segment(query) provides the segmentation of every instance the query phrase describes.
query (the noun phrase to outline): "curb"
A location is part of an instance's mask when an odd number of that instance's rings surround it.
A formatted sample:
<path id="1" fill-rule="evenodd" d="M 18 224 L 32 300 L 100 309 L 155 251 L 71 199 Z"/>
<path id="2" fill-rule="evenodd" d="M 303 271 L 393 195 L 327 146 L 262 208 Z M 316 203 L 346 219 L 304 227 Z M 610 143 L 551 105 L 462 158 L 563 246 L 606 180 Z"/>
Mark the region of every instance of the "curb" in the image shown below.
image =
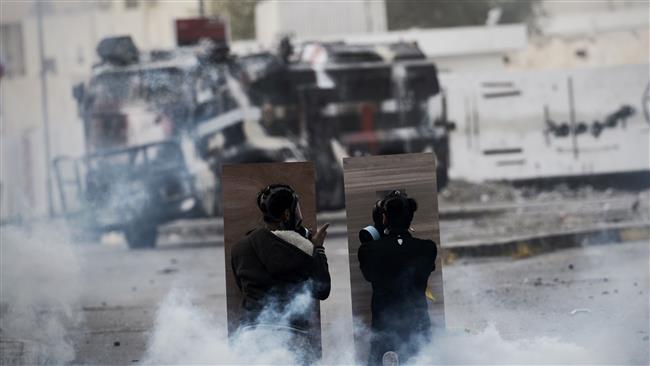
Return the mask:
<path id="1" fill-rule="evenodd" d="M 591 245 L 601 245 L 609 243 L 645 240 L 650 240 L 650 223 L 646 222 L 635 222 L 637 223 L 608 224 L 590 228 L 566 231 L 557 233 L 522 236 L 490 241 L 484 241 L 478 240 L 449 243 L 442 248 L 444 262 L 453 262 L 455 258 L 467 257 L 511 256 L 515 258 L 524 258 L 561 249 L 573 248 Z"/>

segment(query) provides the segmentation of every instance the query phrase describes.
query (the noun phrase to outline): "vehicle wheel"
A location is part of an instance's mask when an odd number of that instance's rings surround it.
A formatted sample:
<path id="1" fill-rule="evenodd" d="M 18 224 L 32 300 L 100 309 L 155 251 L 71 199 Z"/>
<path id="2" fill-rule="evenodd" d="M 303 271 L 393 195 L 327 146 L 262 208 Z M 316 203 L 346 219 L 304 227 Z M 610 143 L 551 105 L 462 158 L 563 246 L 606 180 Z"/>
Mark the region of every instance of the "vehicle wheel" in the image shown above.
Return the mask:
<path id="1" fill-rule="evenodd" d="M 157 226 L 153 225 L 134 225 L 124 230 L 124 234 L 128 245 L 130 249 L 135 249 L 154 248 L 156 244 L 157 238 Z"/>

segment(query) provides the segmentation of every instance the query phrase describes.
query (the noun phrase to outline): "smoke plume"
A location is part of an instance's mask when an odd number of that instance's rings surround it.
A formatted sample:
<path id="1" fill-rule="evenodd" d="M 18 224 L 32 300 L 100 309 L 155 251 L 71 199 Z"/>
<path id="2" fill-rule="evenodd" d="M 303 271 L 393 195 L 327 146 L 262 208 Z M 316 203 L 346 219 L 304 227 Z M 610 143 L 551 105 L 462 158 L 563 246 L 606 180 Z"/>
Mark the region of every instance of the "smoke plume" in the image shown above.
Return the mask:
<path id="1" fill-rule="evenodd" d="M 80 297 L 80 269 L 78 260 L 66 231 L 55 224 L 36 224 L 31 227 L 12 227 L 6 226 L 2 228 L 0 244 L 1 254 L 0 336 L 3 342 L 17 342 L 23 345 L 22 355 L 18 356 L 21 362 L 41 364 L 62 364 L 71 362 L 75 357 L 75 351 L 67 330 L 72 326 L 78 326 L 82 321 L 82 315 L 77 311 Z"/>
<path id="2" fill-rule="evenodd" d="M 289 333 L 270 329 L 259 329 L 237 332 L 229 341 L 225 321 L 217 318 L 209 311 L 192 304 L 190 291 L 172 290 L 158 310 L 154 330 L 150 339 L 144 364 L 296 364 L 303 356 L 303 350 L 294 348 Z M 421 345 L 421 353 L 409 360 L 408 364 L 466 365 L 475 364 L 588 364 L 608 362 L 604 354 L 558 338 L 540 337 L 529 339 L 507 340 L 499 332 L 494 324 L 489 324 L 484 330 L 470 333 L 465 331 L 441 330 L 435 331 L 431 343 Z M 354 343 L 340 343 L 323 349 L 326 353 L 320 364 L 353 365 L 366 365 L 366 360 L 355 356 Z M 307 293 L 297 296 L 284 313 L 275 313 L 272 306 L 261 317 L 269 319 L 289 319 L 295 312 L 303 312 L 311 302 Z M 347 332 L 351 328 L 346 316 L 342 316 L 331 324 L 323 325 L 323 340 L 349 339 Z M 365 335 L 370 333 L 359 321 L 353 321 L 354 327 Z"/>

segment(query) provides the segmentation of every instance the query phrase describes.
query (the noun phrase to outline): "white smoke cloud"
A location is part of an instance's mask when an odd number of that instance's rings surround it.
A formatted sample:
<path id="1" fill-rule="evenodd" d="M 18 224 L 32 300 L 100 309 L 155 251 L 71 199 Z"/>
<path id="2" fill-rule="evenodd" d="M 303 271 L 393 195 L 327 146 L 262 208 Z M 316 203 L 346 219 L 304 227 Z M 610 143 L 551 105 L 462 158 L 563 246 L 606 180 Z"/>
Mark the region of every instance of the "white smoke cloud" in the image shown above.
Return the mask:
<path id="1" fill-rule="evenodd" d="M 601 355 L 572 343 L 564 342 L 557 338 L 541 337 L 531 339 L 511 340 L 504 339 L 494 324 L 490 324 L 482 331 L 474 334 L 470 334 L 465 332 L 441 331 L 435 334 L 431 343 L 423 347 L 419 355 L 412 360 L 412 364 L 463 365 L 506 365 L 514 365 L 549 364 L 560 365 L 601 363 L 603 359 Z"/>
<path id="2" fill-rule="evenodd" d="M 179 364 L 294 364 L 300 355 L 290 350 L 291 338 L 289 333 L 265 328 L 239 332 L 229 341 L 227 335 L 227 325 L 221 322 L 210 313 L 193 305 L 189 292 L 176 289 L 171 291 L 161 305 L 156 315 L 155 328 L 149 342 L 145 357 L 142 363 L 146 365 Z M 285 318 L 291 313 L 305 306 L 305 295 L 299 295 L 298 300 L 288 306 L 290 310 L 279 316 Z M 261 317 L 266 318 L 277 315 L 267 312 Z"/>
<path id="3" fill-rule="evenodd" d="M 227 336 L 226 324 L 206 310 L 192 304 L 190 293 L 176 289 L 171 291 L 159 309 L 143 364 L 296 364 L 302 355 L 302 350 L 293 349 L 289 333 L 268 328 L 239 332 L 229 340 Z M 605 354 L 558 338 L 542 337 L 512 340 L 504 339 L 494 324 L 489 324 L 484 330 L 470 333 L 465 331 L 439 330 L 435 332 L 431 342 L 421 347 L 421 353 L 410 360 L 409 364 L 463 365 L 474 364 L 488 365 L 493 364 L 516 364 L 520 365 L 535 364 L 592 364 L 616 362 Z M 366 360 L 356 358 L 353 342 L 336 342 L 336 340 L 349 340 L 351 326 L 345 315 L 338 320 L 323 326 L 323 342 L 329 342 L 329 354 L 324 355 L 321 365 L 364 365 Z M 288 319 L 291 313 L 304 310 L 304 306 L 309 305 L 308 294 L 299 295 L 284 314 L 266 313 L 263 317 L 278 319 Z M 368 330 L 356 320 L 354 326 L 356 331 L 369 335 Z"/>
<path id="4" fill-rule="evenodd" d="M 0 276 L 1 280 L 0 313 L 0 336 L 4 341 L 21 342 L 24 346 L 21 362 L 44 364 L 65 364 L 75 359 L 75 350 L 68 334 L 68 329 L 80 325 L 83 319 L 78 307 L 81 291 L 79 262 L 66 230 L 55 224 L 36 224 L 31 227 L 2 227 L 0 242 Z"/>

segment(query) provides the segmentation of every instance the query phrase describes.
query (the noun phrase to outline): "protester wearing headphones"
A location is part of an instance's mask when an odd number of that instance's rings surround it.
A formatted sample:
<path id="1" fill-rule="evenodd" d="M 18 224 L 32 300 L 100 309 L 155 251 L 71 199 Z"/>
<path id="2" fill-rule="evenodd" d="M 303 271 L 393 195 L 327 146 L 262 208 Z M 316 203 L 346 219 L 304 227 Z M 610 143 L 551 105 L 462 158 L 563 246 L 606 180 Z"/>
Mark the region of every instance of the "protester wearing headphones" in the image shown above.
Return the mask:
<path id="1" fill-rule="evenodd" d="M 233 246 L 231 263 L 237 284 L 242 293 L 242 314 L 240 322 L 242 326 L 277 325 L 290 327 L 297 332 L 306 332 L 311 328 L 309 314 L 292 314 L 287 318 L 287 305 L 299 294 L 308 291 L 314 299 L 325 300 L 330 294 L 331 280 L 323 244 L 326 236 L 328 224 L 324 225 L 314 234 L 303 226 L 298 196 L 290 186 L 281 184 L 273 184 L 262 190 L 257 196 L 257 204 L 263 215 L 264 227 L 253 230 Z M 265 309 L 273 309 L 261 318 Z M 282 315 L 279 319 L 273 319 L 273 314 Z"/>
<path id="2" fill-rule="evenodd" d="M 400 363 L 404 363 L 417 353 L 419 346 L 429 341 L 431 336 L 431 326 L 425 292 L 430 273 L 435 270 L 435 261 L 437 254 L 436 244 L 432 241 L 419 239 L 412 236 L 409 229 L 417 206 L 416 201 L 400 191 L 392 191 L 374 205 L 373 212 L 374 226 L 362 229 L 360 233 L 362 244 L 358 251 L 358 258 L 364 278 L 371 283 L 373 291 L 371 303 L 372 321 L 372 334 L 369 365 L 382 365 L 382 356 L 397 353 Z"/>

